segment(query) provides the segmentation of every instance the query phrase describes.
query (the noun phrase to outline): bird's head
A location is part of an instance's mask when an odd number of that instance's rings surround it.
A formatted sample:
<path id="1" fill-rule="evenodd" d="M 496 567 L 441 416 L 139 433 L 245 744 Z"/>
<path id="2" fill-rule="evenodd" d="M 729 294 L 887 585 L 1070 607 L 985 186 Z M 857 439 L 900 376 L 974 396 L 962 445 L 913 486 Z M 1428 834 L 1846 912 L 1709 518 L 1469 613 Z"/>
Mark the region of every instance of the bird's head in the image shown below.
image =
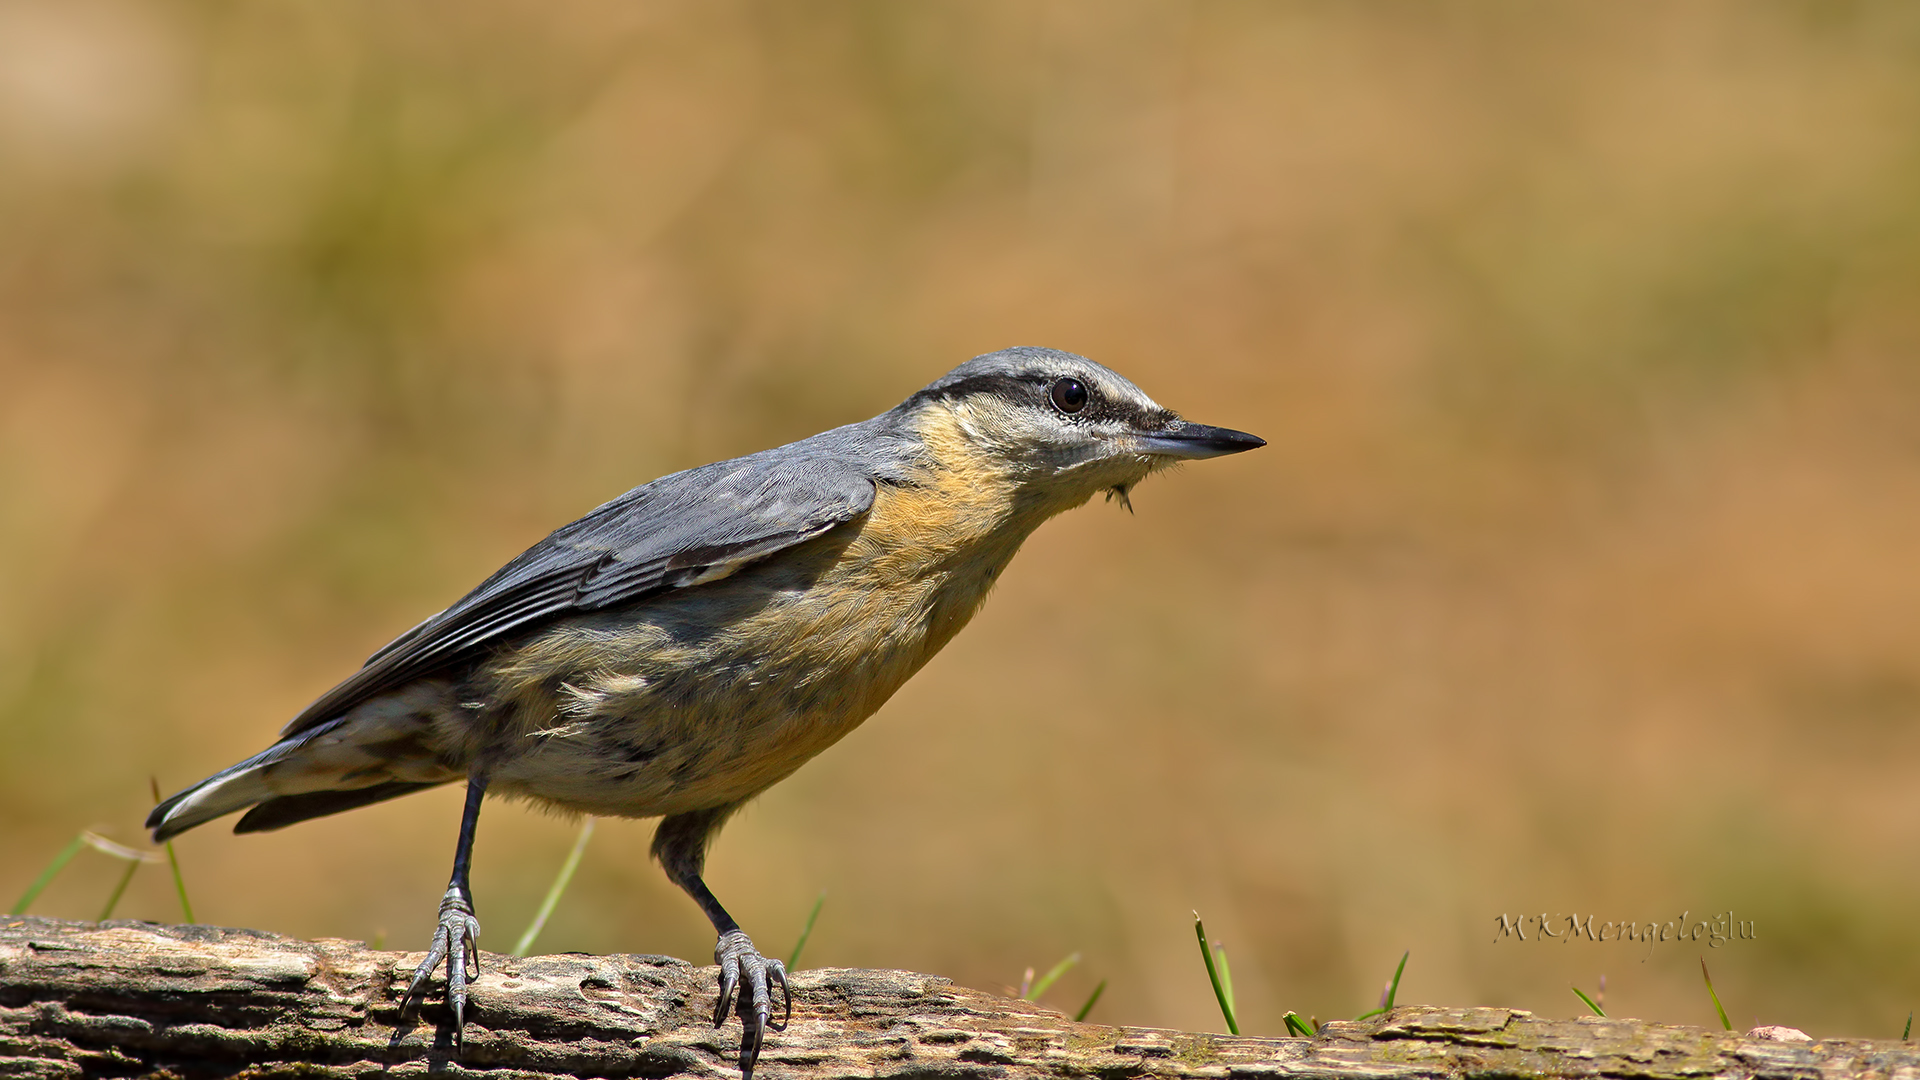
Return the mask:
<path id="1" fill-rule="evenodd" d="M 1025 492 L 1059 508 L 1079 504 L 1102 490 L 1125 501 L 1131 487 L 1150 473 L 1180 461 L 1227 455 L 1263 446 L 1263 439 L 1240 431 L 1191 423 L 1159 404 L 1122 376 L 1084 357 L 1056 350 L 1022 347 L 976 357 L 919 391 L 901 407 L 928 443 L 958 439 L 963 445 L 947 448 L 930 446 L 937 458 L 960 458 L 1015 482 Z"/>

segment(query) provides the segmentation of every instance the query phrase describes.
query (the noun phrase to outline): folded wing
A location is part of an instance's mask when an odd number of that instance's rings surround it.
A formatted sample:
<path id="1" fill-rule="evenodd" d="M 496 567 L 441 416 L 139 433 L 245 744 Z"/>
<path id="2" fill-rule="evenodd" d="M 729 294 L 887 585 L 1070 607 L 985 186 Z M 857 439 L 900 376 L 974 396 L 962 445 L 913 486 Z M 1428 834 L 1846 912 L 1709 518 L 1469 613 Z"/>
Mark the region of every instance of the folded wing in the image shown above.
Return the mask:
<path id="1" fill-rule="evenodd" d="M 873 476 L 835 457 L 803 453 L 809 441 L 668 476 L 634 489 L 555 532 L 506 565 L 468 595 L 373 654 L 364 667 L 303 710 L 282 732 L 283 739 L 333 719 L 366 700 L 479 656 L 490 647 L 545 620 L 628 604 L 669 589 L 691 586 L 722 577 L 751 562 L 820 535 L 869 511 L 875 498 Z"/>

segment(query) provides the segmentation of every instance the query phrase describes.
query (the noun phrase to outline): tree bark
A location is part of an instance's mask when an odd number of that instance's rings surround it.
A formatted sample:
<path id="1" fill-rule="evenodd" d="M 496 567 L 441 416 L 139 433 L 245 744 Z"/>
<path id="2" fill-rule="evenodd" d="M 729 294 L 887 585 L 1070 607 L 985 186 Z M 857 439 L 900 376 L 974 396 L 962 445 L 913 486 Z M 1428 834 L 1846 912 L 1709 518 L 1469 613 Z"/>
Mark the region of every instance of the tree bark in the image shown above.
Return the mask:
<path id="1" fill-rule="evenodd" d="M 437 1000 L 411 1020 L 400 1014 L 400 996 L 421 953 L 382 952 L 344 940 L 299 941 L 255 931 L 128 922 L 86 923 L 17 916 L 0 923 L 0 1076 L 357 1077 L 435 1073 L 509 1078 L 734 1076 L 740 1024 L 711 1027 L 716 970 L 660 956 L 572 954 L 523 958 L 485 954 L 463 1046 L 456 1051 Z M 1894 1041 L 1780 1042 L 1700 1029 L 1614 1019 L 1547 1020 L 1512 1009 L 1408 1006 L 1366 1021 L 1328 1023 L 1316 1038 L 1241 1037 L 1076 1023 L 1047 1008 L 908 972 L 822 969 L 795 973 L 793 1021 L 768 1041 L 755 1074 L 768 1080 L 880 1077 L 1315 1078 L 1358 1080 L 1535 1076 L 1632 1078 L 1873 1076 L 1897 1080 L 1920 1075 L 1920 1052 Z"/>

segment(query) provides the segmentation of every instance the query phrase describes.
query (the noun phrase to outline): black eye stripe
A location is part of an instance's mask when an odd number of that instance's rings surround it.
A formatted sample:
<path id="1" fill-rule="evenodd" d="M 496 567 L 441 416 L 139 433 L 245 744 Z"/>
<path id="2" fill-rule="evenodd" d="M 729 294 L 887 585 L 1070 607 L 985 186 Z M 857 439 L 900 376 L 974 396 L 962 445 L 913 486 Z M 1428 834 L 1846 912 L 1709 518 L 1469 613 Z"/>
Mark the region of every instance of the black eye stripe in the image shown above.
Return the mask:
<path id="1" fill-rule="evenodd" d="M 1011 404 L 1039 408 L 1057 416 L 1079 422 L 1108 423 L 1117 422 L 1144 430 L 1158 430 L 1176 417 L 1166 410 L 1146 410 L 1127 397 L 1114 397 L 1099 392 L 1082 376 L 1062 373 L 1056 369 L 1052 373 L 1031 371 L 1023 374 L 991 374 L 970 376 L 939 387 L 920 390 L 903 404 L 909 407 L 931 400 L 955 400 L 977 394 L 989 394 Z M 1086 405 L 1077 412 L 1067 414 L 1051 401 L 1052 387 L 1065 378 L 1080 383 L 1089 396 Z"/>
<path id="2" fill-rule="evenodd" d="M 1028 403 L 1035 399 L 1036 381 L 1019 376 L 992 374 L 972 376 L 916 392 L 905 404 L 911 405 L 930 400 L 954 400 L 977 394 L 990 394 L 1012 403 Z"/>

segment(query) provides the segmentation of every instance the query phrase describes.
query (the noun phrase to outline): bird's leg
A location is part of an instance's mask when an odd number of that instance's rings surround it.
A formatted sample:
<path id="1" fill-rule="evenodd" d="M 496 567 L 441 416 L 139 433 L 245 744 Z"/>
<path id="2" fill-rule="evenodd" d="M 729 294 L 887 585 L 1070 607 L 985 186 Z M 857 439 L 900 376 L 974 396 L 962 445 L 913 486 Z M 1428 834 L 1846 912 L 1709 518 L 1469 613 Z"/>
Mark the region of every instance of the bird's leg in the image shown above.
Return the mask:
<path id="1" fill-rule="evenodd" d="M 744 1080 L 749 1080 L 767 1030 L 784 1030 L 793 1008 L 784 962 L 762 956 L 702 880 L 706 842 L 734 807 L 724 807 L 665 817 L 657 831 L 651 850 L 671 880 L 694 898 L 713 924 L 718 938 L 714 955 L 719 968 L 719 993 L 714 1016 L 715 1027 L 724 1023 L 729 1013 L 737 1011 L 744 1027 L 739 1061 Z M 778 1023 L 772 1022 L 771 989 L 777 984 L 783 993 L 783 1016 Z"/>
<path id="2" fill-rule="evenodd" d="M 425 960 L 417 967 L 402 1005 L 410 1008 L 417 998 L 423 998 L 435 969 L 443 959 L 447 966 L 447 1001 L 454 1016 L 454 1043 L 462 1041 L 468 982 L 479 975 L 477 941 L 481 929 L 474 912 L 469 877 L 471 856 L 479 812 L 487 785 L 487 776 L 477 771 L 470 776 L 450 884 L 440 904 L 438 926 Z"/>

